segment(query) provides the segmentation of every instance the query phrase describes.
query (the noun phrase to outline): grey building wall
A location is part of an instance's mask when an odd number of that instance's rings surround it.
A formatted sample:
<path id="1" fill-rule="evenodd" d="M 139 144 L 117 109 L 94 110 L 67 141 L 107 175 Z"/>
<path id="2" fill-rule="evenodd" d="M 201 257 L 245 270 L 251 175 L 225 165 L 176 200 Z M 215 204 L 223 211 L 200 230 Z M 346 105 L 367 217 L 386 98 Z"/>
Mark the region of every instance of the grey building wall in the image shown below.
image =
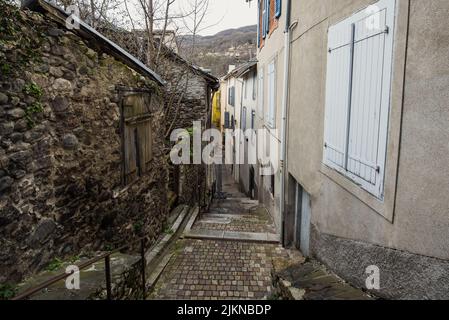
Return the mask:
<path id="1" fill-rule="evenodd" d="M 364 268 L 377 262 L 373 255 L 371 246 L 383 249 L 385 254 L 405 252 L 415 257 L 432 257 L 426 263 L 438 265 L 449 260 L 449 201 L 446 194 L 449 189 L 449 149 L 448 138 L 449 134 L 447 101 L 449 96 L 449 39 L 447 35 L 449 2 L 445 0 L 419 1 L 397 0 L 397 13 L 394 50 L 392 93 L 388 139 L 385 187 L 386 198 L 383 202 L 376 200 L 351 182 L 322 165 L 327 55 L 327 31 L 330 26 L 375 2 L 364 0 L 302 0 L 293 2 L 292 21 L 299 21 L 292 36 L 289 120 L 288 171 L 311 195 L 313 229 L 318 236 L 311 237 L 315 255 L 346 278 L 361 285 L 368 276 L 362 273 L 353 274 L 354 267 Z M 386 273 L 398 269 L 410 278 L 408 284 L 422 285 L 421 294 L 437 282 L 423 282 L 420 278 L 430 275 L 431 268 L 426 271 L 416 266 L 423 261 L 417 258 L 399 264 L 397 259 L 386 259 L 382 265 Z M 410 298 L 405 288 L 398 288 L 397 284 L 402 278 L 388 276 L 397 285 L 390 287 L 394 294 L 388 294 L 389 288 L 384 288 L 383 296 Z M 334 240 L 333 250 L 326 250 L 325 246 L 333 242 L 318 241 L 319 235 L 336 239 L 346 239 L 345 245 Z M 431 294 L 421 296 L 431 298 L 448 297 L 448 292 L 439 288 Z M 331 258 L 337 252 L 346 259 L 346 267 L 342 267 L 341 260 Z M 438 280 L 447 285 L 447 273 Z M 349 250 L 356 250 L 357 254 L 348 255 Z M 353 242 L 354 246 L 346 245 Z"/>

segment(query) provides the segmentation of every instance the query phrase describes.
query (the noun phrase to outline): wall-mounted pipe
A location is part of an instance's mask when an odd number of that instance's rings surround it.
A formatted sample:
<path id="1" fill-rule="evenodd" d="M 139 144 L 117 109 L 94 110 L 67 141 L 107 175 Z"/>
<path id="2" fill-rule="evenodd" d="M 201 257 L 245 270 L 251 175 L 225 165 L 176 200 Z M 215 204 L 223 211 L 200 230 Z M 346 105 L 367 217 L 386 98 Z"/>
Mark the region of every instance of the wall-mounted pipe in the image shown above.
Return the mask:
<path id="1" fill-rule="evenodd" d="M 287 123 L 288 101 L 289 94 L 290 56 L 291 30 L 291 8 L 292 2 L 291 0 L 287 0 L 286 21 L 284 33 L 285 38 L 284 53 L 284 78 L 283 87 L 282 110 L 281 135 L 281 156 L 280 163 L 281 175 L 280 198 L 280 213 L 282 221 L 281 241 L 283 246 L 285 246 L 285 201 L 287 166 L 286 167 L 287 145 Z"/>

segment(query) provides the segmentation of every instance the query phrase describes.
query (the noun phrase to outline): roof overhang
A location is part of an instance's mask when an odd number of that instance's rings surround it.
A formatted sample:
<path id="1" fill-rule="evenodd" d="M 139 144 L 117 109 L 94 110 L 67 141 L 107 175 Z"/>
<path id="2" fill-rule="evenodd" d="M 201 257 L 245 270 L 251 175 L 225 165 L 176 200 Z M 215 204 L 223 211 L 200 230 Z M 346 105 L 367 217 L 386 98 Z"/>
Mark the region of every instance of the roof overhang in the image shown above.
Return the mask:
<path id="1" fill-rule="evenodd" d="M 78 35 L 82 38 L 87 40 L 90 44 L 101 48 L 101 50 L 112 56 L 137 72 L 155 81 L 161 86 L 165 85 L 165 81 L 156 73 L 131 54 L 87 24 L 79 18 L 66 12 L 61 8 L 46 0 L 22 0 L 22 8 L 26 8 L 41 13 L 62 25 L 66 28 L 66 22 L 69 17 L 73 18 L 79 25 L 80 29 L 69 29 Z"/>

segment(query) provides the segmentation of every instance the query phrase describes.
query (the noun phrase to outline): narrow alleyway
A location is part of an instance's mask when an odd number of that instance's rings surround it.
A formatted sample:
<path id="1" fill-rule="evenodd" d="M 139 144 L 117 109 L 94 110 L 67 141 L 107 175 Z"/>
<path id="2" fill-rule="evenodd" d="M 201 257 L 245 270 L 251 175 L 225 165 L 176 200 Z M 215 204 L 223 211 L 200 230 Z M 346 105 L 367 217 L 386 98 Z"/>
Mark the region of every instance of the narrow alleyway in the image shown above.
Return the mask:
<path id="1" fill-rule="evenodd" d="M 200 215 L 191 228 L 187 227 L 183 234 L 165 255 L 162 266 L 156 272 L 157 278 L 152 279 L 152 291 L 149 298 L 159 300 L 165 299 L 202 300 L 264 299 L 323 300 L 341 300 L 348 299 L 363 300 L 372 298 L 361 290 L 352 287 L 327 270 L 324 266 L 313 260 L 307 262 L 298 250 L 282 248 L 273 222 L 265 208 L 256 201 L 250 199 L 240 192 L 238 186 L 233 180 L 231 171 L 227 167 L 223 172 L 223 190 L 226 199 L 215 199 L 209 211 Z M 277 289 L 273 288 L 276 282 Z"/>
<path id="2" fill-rule="evenodd" d="M 302 258 L 298 252 L 285 250 L 280 246 L 273 222 L 264 208 L 238 191 L 238 185 L 234 183 L 229 170 L 225 169 L 223 178 L 224 184 L 223 190 L 227 198 L 223 200 L 215 200 L 209 212 L 201 215 L 188 234 L 177 242 L 172 256 L 154 288 L 151 299 L 270 299 L 274 297 L 272 278 L 273 263 L 280 260 L 294 261 Z"/>

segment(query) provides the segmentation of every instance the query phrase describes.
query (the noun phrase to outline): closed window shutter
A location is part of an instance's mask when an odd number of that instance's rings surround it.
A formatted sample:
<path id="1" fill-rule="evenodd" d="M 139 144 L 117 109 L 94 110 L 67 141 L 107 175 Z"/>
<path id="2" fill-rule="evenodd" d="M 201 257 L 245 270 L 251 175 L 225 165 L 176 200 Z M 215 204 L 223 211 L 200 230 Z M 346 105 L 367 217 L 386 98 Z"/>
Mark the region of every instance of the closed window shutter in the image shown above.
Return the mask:
<path id="1" fill-rule="evenodd" d="M 329 45 L 326 98 L 325 140 L 324 163 L 342 172 L 365 189 L 379 198 L 383 198 L 383 190 L 390 104 L 391 77 L 393 46 L 393 32 L 395 20 L 395 0 L 382 0 L 368 10 L 363 11 L 329 29 Z"/>
<path id="2" fill-rule="evenodd" d="M 355 28 L 354 65 L 351 114 L 348 153 L 348 171 L 371 185 L 374 191 L 380 191 L 383 183 L 387 138 L 390 95 L 392 57 L 393 35 L 385 32 L 388 25 L 393 26 L 394 20 L 394 6 L 386 7 L 375 13 L 376 19 L 371 15 L 354 23 Z M 378 22 L 380 28 L 368 28 L 371 24 L 370 20 Z"/>
<path id="3" fill-rule="evenodd" d="M 229 112 L 225 112 L 224 119 L 224 127 L 226 128 L 230 128 L 230 116 Z"/>
<path id="4" fill-rule="evenodd" d="M 278 18 L 281 16 L 282 8 L 282 1 L 280 0 L 275 0 L 275 17 Z"/>
<path id="5" fill-rule="evenodd" d="M 265 32 L 268 36 L 270 29 L 270 1 L 272 0 L 266 0 L 265 5 L 266 5 L 265 14 L 265 28 L 266 28 Z"/>
<path id="6" fill-rule="evenodd" d="M 267 17 L 267 0 L 261 0 L 262 10 L 262 38 L 265 39 L 266 37 L 267 32 L 267 28 L 266 24 L 267 20 L 266 15 Z"/>
<path id="7" fill-rule="evenodd" d="M 267 119 L 269 126 L 274 127 L 275 125 L 275 98 L 276 100 L 275 88 L 276 84 L 275 83 L 275 63 L 273 62 L 269 64 L 268 69 L 268 74 L 269 92 L 268 103 L 269 105 Z"/>
<path id="8" fill-rule="evenodd" d="M 325 138 L 324 163 L 329 166 L 340 171 L 345 169 L 347 130 L 348 108 L 349 104 L 350 80 L 351 30 L 349 24 L 343 22 L 336 26 L 330 28 L 328 34 L 328 46 L 330 49 L 328 53 L 327 72 L 326 99 L 325 126 Z"/>

